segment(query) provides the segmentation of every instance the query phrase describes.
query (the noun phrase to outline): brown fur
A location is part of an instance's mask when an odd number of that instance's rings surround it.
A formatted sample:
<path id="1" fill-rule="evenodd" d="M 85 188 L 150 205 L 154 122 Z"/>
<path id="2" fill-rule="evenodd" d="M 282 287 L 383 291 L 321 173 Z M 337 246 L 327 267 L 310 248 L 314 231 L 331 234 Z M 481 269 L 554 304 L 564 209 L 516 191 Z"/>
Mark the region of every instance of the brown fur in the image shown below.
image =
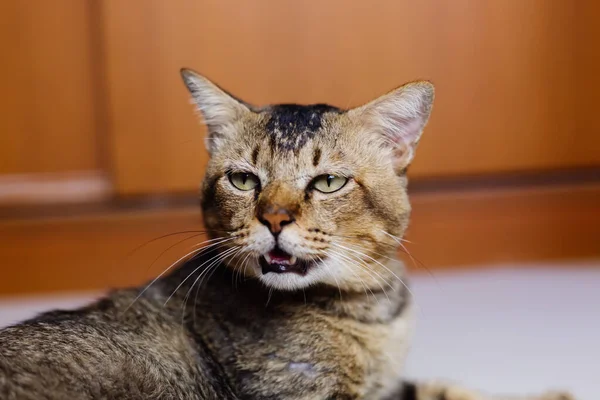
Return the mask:
<path id="1" fill-rule="evenodd" d="M 201 76 L 185 70 L 183 76 L 211 132 L 206 142 L 211 155 L 202 189 L 202 209 L 211 240 L 183 265 L 142 289 L 117 291 L 81 310 L 49 313 L 0 332 L 0 399 L 102 399 L 106 398 L 219 399 L 359 399 L 438 400 L 482 400 L 488 398 L 454 385 L 402 383 L 403 367 L 412 332 L 412 303 L 402 264 L 393 257 L 407 227 L 410 213 L 405 175 L 430 112 L 434 88 L 427 82 L 410 83 L 364 106 L 346 111 L 323 105 L 307 106 L 285 105 L 256 108 L 235 99 Z M 264 272 L 258 260 L 276 246 L 310 266 L 304 274 Z M 336 192 L 324 193 L 314 188 L 314 178 L 328 173 L 348 179 Z M 255 189 L 245 191 L 235 187 L 229 176 L 234 172 L 252 173 L 260 180 Z M 563 395 L 549 394 L 526 399 L 561 400 Z"/>

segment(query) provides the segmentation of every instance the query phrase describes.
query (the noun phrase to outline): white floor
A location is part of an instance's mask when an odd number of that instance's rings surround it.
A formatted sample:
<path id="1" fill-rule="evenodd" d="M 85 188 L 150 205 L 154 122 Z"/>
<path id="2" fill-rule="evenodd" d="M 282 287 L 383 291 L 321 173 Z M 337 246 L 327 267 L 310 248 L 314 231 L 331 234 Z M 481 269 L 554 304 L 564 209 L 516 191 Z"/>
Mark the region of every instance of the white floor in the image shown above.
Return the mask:
<path id="1" fill-rule="evenodd" d="M 522 266 L 506 267 L 484 272 L 470 272 L 446 274 L 436 273 L 434 278 L 422 276 L 412 278 L 413 291 L 417 300 L 418 326 L 413 350 L 409 359 L 408 374 L 419 379 L 436 378 L 460 382 L 485 391 L 524 393 L 537 392 L 550 388 L 568 389 L 580 400 L 600 400 L 600 264 L 595 268 L 585 266 L 562 269 L 529 268 Z M 90 300 L 94 294 L 79 294 L 65 297 L 16 299 L 0 299 L 0 327 L 34 315 L 40 311 L 53 308 L 70 308 Z"/>

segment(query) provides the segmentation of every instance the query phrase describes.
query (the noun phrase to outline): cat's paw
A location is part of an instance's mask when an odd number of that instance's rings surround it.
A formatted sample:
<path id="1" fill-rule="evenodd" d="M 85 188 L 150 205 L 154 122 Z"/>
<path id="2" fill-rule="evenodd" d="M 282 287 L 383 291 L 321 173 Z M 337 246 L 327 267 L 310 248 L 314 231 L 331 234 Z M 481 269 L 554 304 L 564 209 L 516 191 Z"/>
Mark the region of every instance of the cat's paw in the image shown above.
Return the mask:
<path id="1" fill-rule="evenodd" d="M 547 392 L 537 396 L 513 397 L 506 397 L 502 396 L 498 397 L 494 396 L 487 396 L 470 390 L 460 386 L 452 386 L 447 388 L 440 399 L 447 400 L 576 400 L 572 395 L 568 393 L 555 391 Z"/>
<path id="2" fill-rule="evenodd" d="M 441 398 L 445 400 L 484 400 L 481 394 L 465 388 L 460 386 L 451 386 L 446 388 Z"/>
<path id="3" fill-rule="evenodd" d="M 479 393 L 459 385 L 435 384 L 429 384 L 420 388 L 418 400 L 485 400 L 485 398 Z"/>
<path id="4" fill-rule="evenodd" d="M 553 391 L 552 392 L 548 392 L 543 394 L 536 399 L 537 400 L 577 400 L 570 394 L 565 392 L 561 392 Z"/>

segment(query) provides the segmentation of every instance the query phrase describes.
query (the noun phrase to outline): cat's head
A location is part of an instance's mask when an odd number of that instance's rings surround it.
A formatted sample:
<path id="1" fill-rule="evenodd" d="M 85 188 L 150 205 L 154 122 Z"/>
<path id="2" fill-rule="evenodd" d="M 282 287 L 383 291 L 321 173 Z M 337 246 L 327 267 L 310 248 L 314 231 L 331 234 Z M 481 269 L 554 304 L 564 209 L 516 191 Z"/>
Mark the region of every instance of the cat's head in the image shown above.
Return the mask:
<path id="1" fill-rule="evenodd" d="M 206 228 L 211 232 L 213 250 L 227 266 L 249 277 L 256 277 L 272 289 L 295 290 L 319 283 L 352 291 L 379 288 L 395 273 L 386 266 L 393 257 L 408 224 L 410 208 L 406 190 L 406 169 L 412 160 L 422 131 L 428 120 L 434 96 L 433 86 L 428 82 L 409 83 L 357 108 L 345 110 L 326 105 L 279 105 L 255 107 L 235 98 L 202 76 L 184 68 L 182 76 L 208 128 L 206 143 L 210 157 L 202 189 L 202 206 Z"/>

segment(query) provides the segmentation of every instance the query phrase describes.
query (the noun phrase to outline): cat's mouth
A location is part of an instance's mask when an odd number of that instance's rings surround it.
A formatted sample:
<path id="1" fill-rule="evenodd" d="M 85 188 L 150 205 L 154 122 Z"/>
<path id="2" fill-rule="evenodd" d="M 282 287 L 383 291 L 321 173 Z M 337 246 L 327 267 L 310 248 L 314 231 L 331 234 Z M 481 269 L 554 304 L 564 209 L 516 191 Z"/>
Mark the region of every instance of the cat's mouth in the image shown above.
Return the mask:
<path id="1" fill-rule="evenodd" d="M 259 261 L 262 269 L 262 273 L 266 274 L 270 272 L 277 273 L 294 273 L 302 275 L 306 274 L 310 265 L 309 261 L 299 259 L 295 256 L 289 254 L 278 247 L 275 248 L 262 256 L 261 256 Z"/>

